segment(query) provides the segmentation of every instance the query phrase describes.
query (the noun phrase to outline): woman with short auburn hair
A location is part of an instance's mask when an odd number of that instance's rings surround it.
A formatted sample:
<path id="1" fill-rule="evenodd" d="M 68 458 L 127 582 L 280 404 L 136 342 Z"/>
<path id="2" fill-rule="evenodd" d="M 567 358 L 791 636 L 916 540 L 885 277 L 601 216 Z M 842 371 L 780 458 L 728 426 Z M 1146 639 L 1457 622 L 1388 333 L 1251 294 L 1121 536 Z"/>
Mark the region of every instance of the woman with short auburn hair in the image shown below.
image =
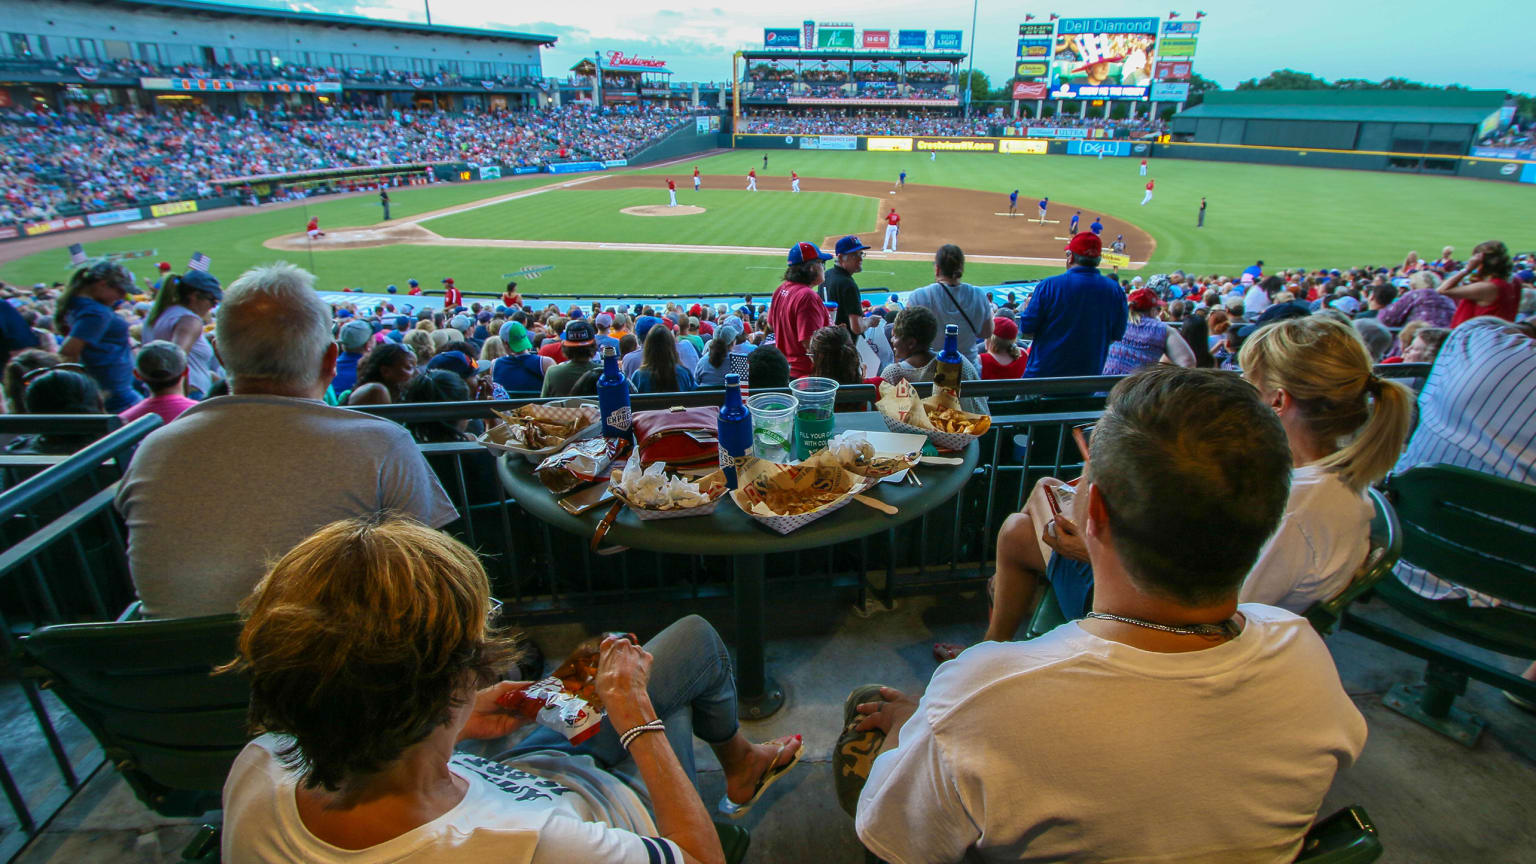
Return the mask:
<path id="1" fill-rule="evenodd" d="M 693 736 L 710 742 L 726 772 L 724 809 L 742 812 L 799 759 L 799 735 L 753 746 L 740 734 L 729 655 L 712 628 L 696 615 L 677 621 L 642 648 L 630 637 L 609 635 L 601 643 L 594 688 L 607 714 L 596 736 L 577 746 L 556 731 L 540 727 L 496 762 L 454 750 L 462 740 L 503 738 L 527 722 L 497 701 L 529 683 L 497 680 L 517 660 L 512 641 L 490 621 L 496 611 L 487 577 L 474 551 L 446 535 L 411 520 L 384 516 L 332 522 L 298 544 L 273 566 L 241 607 L 246 619 L 235 660 L 218 670 L 243 675 L 251 685 L 250 723 L 259 736 L 245 747 L 232 768 L 224 788 L 224 860 L 234 862 L 300 861 L 333 864 L 359 859 L 399 861 L 634 862 L 722 862 L 717 835 L 693 785 Z M 615 768 L 638 776 L 644 785 L 631 786 Z M 647 728 L 621 743 L 619 733 Z"/>

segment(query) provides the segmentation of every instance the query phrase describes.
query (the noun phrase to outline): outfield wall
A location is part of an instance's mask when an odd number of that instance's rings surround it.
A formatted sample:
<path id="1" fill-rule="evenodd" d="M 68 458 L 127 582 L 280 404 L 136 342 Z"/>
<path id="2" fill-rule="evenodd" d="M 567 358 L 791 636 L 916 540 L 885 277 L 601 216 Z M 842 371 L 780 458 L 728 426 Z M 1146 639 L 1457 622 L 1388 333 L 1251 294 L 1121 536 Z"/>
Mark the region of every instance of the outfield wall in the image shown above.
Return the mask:
<path id="1" fill-rule="evenodd" d="M 806 150 L 836 150 L 878 152 L 956 152 L 1001 155 L 1080 155 L 1096 157 L 1153 157 L 1405 173 L 1439 174 L 1509 182 L 1536 183 L 1536 161 L 1369 151 L 1314 149 L 1179 142 L 1153 143 L 1120 139 L 1098 140 L 1052 140 L 1006 137 L 788 135 L 753 133 L 729 136 L 735 149 Z"/>

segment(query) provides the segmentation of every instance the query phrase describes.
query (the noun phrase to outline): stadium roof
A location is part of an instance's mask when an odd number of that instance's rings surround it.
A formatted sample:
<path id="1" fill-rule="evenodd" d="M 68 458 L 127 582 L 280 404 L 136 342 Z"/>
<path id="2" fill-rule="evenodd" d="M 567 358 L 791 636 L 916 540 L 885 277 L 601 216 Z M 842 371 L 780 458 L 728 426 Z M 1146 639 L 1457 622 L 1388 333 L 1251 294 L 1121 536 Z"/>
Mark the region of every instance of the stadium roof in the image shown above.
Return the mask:
<path id="1" fill-rule="evenodd" d="M 217 17 L 253 18 L 410 33 L 421 35 L 446 35 L 493 40 L 505 40 L 553 45 L 558 40 L 556 36 L 503 30 L 433 25 L 410 22 L 391 21 L 367 17 L 261 8 L 195 0 L 99 0 L 107 4 L 204 14 Z"/>
<path id="2" fill-rule="evenodd" d="M 1499 91 L 1381 90 L 1245 90 L 1206 93 L 1202 103 L 1176 115 L 1181 119 L 1272 119 L 1316 121 L 1479 124 L 1505 104 L 1505 93 Z"/>

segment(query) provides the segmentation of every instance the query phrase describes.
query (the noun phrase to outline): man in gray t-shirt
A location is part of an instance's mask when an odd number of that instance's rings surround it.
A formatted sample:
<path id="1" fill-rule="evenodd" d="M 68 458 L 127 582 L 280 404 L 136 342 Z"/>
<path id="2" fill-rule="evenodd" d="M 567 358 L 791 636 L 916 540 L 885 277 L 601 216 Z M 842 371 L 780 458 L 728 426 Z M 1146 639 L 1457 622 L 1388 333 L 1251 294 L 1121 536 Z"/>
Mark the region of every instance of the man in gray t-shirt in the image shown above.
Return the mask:
<path id="1" fill-rule="evenodd" d="M 337 520 L 393 511 L 440 528 L 459 516 L 406 429 L 389 421 L 325 404 L 320 399 L 333 375 L 337 350 L 329 331 L 330 310 L 313 290 L 310 274 L 286 264 L 251 270 L 228 289 L 217 320 L 218 342 L 235 394 L 204 401 L 143 440 L 124 475 L 115 502 L 128 527 L 128 556 L 131 574 L 147 617 L 179 617 L 232 613 L 274 561 L 320 527 Z"/>

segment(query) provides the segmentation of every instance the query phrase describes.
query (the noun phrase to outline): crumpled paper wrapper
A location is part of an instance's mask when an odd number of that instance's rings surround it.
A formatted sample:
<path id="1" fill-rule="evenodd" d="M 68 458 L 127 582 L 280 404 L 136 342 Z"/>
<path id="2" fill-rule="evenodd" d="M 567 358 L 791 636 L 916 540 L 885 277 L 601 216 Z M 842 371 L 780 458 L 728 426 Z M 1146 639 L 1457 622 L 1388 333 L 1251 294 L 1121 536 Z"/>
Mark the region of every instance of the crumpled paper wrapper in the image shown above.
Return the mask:
<path id="1" fill-rule="evenodd" d="M 787 534 L 847 505 L 854 494 L 865 490 L 878 481 L 845 470 L 831 449 L 820 451 L 802 462 L 788 465 L 753 459 L 738 469 L 739 488 L 730 493 L 731 498 L 744 513 L 780 534 Z"/>
<path id="2" fill-rule="evenodd" d="M 616 498 L 628 505 L 638 518 L 646 521 L 707 515 L 713 512 L 727 491 L 724 472 L 718 471 L 690 480 L 680 476 L 666 474 L 664 463 L 653 463 L 643 469 L 636 455 L 632 454 L 621 470 L 614 470 L 610 478 L 610 486 Z"/>
<path id="3" fill-rule="evenodd" d="M 876 405 L 887 428 L 895 432 L 925 434 L 939 450 L 962 451 L 968 444 L 978 438 L 990 428 L 990 417 L 961 411 L 966 417 L 984 421 L 976 434 L 950 432 L 935 428 L 928 415 L 930 411 L 940 409 L 959 411 L 957 400 L 950 394 L 935 389 L 934 395 L 923 401 L 910 382 L 901 381 L 893 385 L 882 382 L 879 386 L 880 398 Z"/>
<path id="4" fill-rule="evenodd" d="M 510 412 L 493 411 L 501 421 L 477 438 L 479 442 L 494 453 L 508 452 L 521 454 L 529 461 L 536 464 L 573 442 L 593 437 L 600 431 L 600 412 L 596 403 L 579 399 L 569 399 L 554 403 L 522 405 Z M 554 424 L 576 424 L 576 430 L 571 436 L 535 449 L 514 437 L 513 426 L 521 417 Z"/>
<path id="5" fill-rule="evenodd" d="M 845 470 L 865 478 L 880 479 L 902 472 L 916 465 L 920 459 L 920 452 L 916 451 L 898 455 L 877 455 L 874 445 L 869 442 L 861 432 L 849 430 L 838 434 L 829 445 L 828 450 Z"/>

